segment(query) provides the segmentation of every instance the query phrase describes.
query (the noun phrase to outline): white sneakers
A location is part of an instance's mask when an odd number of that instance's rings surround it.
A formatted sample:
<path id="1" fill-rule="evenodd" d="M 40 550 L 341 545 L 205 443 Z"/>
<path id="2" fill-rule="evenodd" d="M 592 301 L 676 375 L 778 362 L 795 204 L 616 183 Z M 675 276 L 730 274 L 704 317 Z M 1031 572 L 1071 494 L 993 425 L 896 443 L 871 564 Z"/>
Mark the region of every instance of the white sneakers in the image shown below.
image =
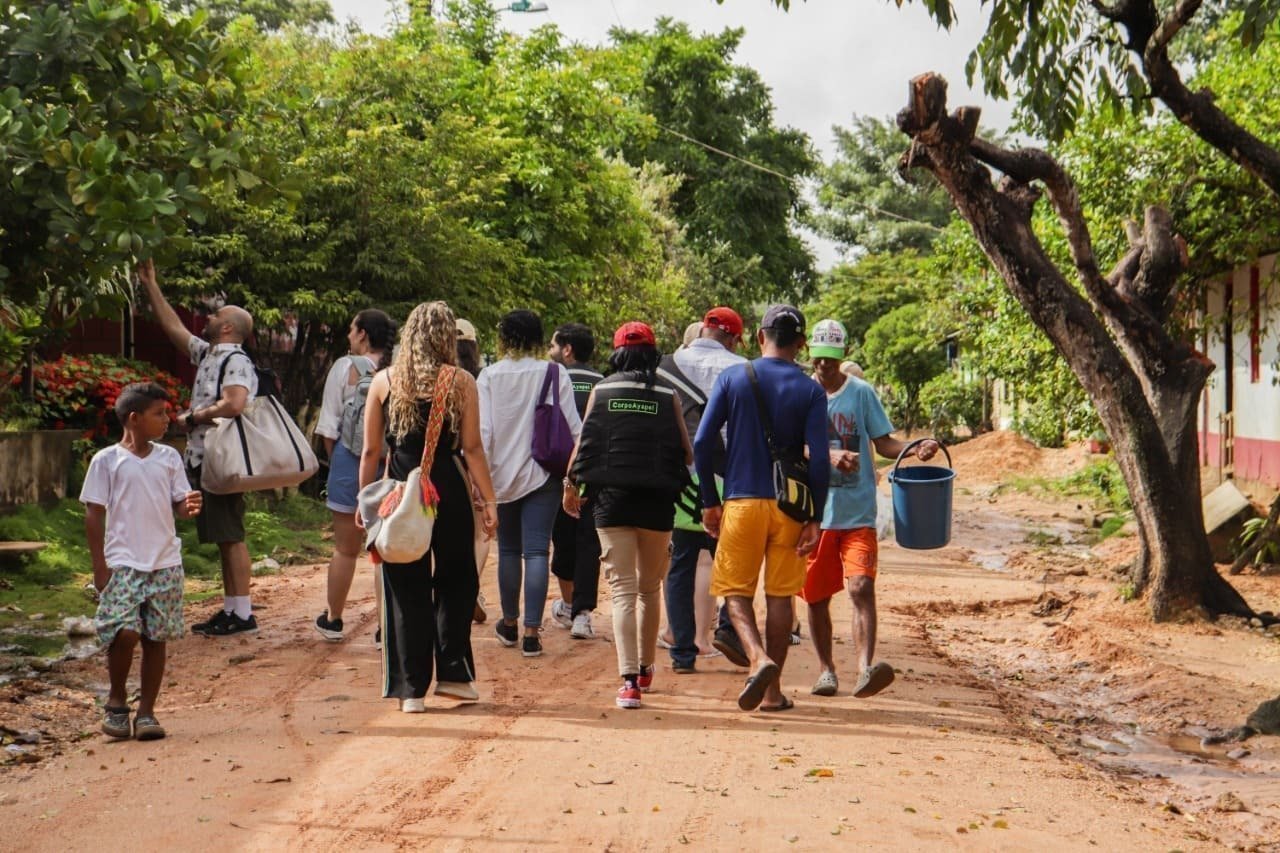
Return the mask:
<path id="1" fill-rule="evenodd" d="M 400 710 L 405 713 L 425 713 L 426 709 L 423 698 L 410 698 L 401 700 Z"/>
<path id="2" fill-rule="evenodd" d="M 575 639 L 590 639 L 594 638 L 594 633 L 591 622 L 589 611 L 581 611 L 572 620 L 571 637 Z"/>
<path id="3" fill-rule="evenodd" d="M 572 615 L 571 608 L 563 599 L 557 598 L 552 602 L 551 611 L 551 615 L 554 621 L 562 628 L 569 629 L 573 627 L 574 623 Z"/>

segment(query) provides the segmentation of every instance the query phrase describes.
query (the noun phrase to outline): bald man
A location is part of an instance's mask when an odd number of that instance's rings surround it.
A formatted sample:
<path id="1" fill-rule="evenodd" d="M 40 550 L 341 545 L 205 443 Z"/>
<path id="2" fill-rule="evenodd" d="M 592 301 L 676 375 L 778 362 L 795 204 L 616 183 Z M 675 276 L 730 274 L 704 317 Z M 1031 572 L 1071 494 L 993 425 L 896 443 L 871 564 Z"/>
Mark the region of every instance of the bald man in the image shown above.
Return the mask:
<path id="1" fill-rule="evenodd" d="M 253 330 L 251 314 L 238 306 L 223 306 L 208 317 L 202 338 L 192 334 L 184 325 L 160 291 L 151 260 L 138 268 L 138 279 L 146 291 L 158 323 L 175 346 L 190 357 L 197 370 L 191 396 L 191 409 L 179 415 L 179 423 L 190 432 L 184 458 L 191 485 L 199 489 L 206 433 L 216 418 L 236 417 L 258 391 L 256 368 L 243 346 Z M 203 491 L 203 511 L 196 517 L 200 543 L 215 543 L 219 547 L 224 588 L 224 606 L 205 621 L 192 625 L 192 632 L 212 636 L 225 636 L 258 630 L 250 599 L 251 562 L 245 539 L 243 494 L 217 495 Z"/>

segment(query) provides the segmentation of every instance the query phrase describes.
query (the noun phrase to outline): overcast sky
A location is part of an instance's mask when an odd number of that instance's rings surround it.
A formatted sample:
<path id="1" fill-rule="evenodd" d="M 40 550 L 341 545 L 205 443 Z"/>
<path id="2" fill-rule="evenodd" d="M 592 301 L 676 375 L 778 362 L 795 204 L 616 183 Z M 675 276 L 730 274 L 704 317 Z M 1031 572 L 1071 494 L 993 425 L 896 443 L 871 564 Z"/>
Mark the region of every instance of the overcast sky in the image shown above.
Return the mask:
<path id="1" fill-rule="evenodd" d="M 833 152 L 832 125 L 847 125 L 853 115 L 891 116 L 906 104 L 908 79 L 927 70 L 941 73 L 950 83 L 949 105 L 981 105 L 984 126 L 1004 129 L 1009 121 L 1010 105 L 989 100 L 965 85 L 964 62 L 982 31 L 985 20 L 977 0 L 955 0 L 959 20 L 950 32 L 940 31 L 918 2 L 898 7 L 890 0 L 792 0 L 790 12 L 779 11 L 771 0 L 726 0 L 722 5 L 710 0 L 547 0 L 548 13 L 504 13 L 501 20 L 512 32 L 523 33 L 543 24 L 554 24 L 570 39 L 588 44 L 605 43 L 611 26 L 650 30 L 655 19 L 664 16 L 687 22 L 696 34 L 741 26 L 746 32 L 735 60 L 755 68 L 772 91 L 777 123 L 803 129 L 825 157 Z M 355 18 L 366 31 L 384 30 L 394 4 L 385 0 L 330 0 L 339 20 Z M 811 240 L 823 269 L 837 256 L 833 246 Z"/>

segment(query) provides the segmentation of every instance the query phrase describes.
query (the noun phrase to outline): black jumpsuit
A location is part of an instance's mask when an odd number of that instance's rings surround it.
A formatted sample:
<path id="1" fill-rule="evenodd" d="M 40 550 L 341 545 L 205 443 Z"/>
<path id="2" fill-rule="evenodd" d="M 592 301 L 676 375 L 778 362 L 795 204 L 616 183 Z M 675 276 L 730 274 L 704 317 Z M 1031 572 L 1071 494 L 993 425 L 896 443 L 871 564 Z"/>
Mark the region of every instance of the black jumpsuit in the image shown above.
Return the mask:
<path id="1" fill-rule="evenodd" d="M 431 465 L 430 478 L 440 496 L 430 549 L 420 560 L 406 564 L 383 563 L 383 697 L 404 699 L 424 697 L 434 674 L 437 681 L 470 682 L 476 679 L 470 638 L 473 613 L 480 587 L 474 553 L 474 523 L 469 486 L 454 424 L 446 416 Z M 431 401 L 419 403 L 423 426 L 397 441 L 388 433 L 387 440 L 391 449 L 390 476 L 402 480 L 421 462 Z"/>

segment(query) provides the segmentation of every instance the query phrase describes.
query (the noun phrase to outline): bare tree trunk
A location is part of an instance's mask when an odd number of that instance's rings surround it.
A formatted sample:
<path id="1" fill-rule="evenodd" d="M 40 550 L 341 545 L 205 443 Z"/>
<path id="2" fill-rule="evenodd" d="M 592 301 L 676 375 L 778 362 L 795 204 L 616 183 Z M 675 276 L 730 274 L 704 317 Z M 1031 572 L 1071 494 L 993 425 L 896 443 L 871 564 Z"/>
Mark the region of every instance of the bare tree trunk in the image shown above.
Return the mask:
<path id="1" fill-rule="evenodd" d="M 928 73 L 911 81 L 909 104 L 898 116 L 899 127 L 912 138 L 912 147 L 903 157 L 901 168 L 922 167 L 932 172 L 947 190 L 1007 287 L 1062 355 L 1097 408 L 1132 498 L 1144 558 L 1132 571 L 1136 590 L 1145 592 L 1153 618 L 1165 619 L 1202 605 L 1216 612 L 1253 613 L 1216 571 L 1203 529 L 1195 437 L 1195 407 L 1212 366 L 1203 356 L 1167 335 L 1164 325 L 1185 248 L 1169 229 L 1167 214 L 1150 211 L 1142 237 L 1109 278 L 1099 271 L 1073 181 L 1050 156 L 1034 149 L 1008 151 L 975 138 L 979 111 L 968 107 L 946 116 L 946 81 Z M 1066 230 L 1072 258 L 1085 295 L 1077 291 L 1048 256 L 1031 226 L 1032 207 L 1046 191 Z M 1005 173 L 998 186 L 993 184 L 989 165 Z"/>

